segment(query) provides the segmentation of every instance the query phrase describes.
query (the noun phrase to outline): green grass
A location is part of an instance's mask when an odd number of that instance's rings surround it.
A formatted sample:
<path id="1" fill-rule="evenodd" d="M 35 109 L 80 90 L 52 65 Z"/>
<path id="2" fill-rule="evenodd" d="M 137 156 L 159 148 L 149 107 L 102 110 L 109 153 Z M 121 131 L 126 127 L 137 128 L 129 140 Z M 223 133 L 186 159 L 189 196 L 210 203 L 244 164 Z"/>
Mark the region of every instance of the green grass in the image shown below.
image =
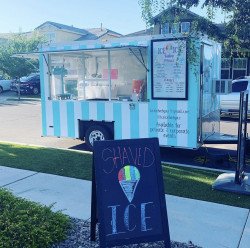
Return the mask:
<path id="1" fill-rule="evenodd" d="M 70 177 L 82 179 L 91 180 L 92 154 L 85 154 L 78 152 L 55 149 L 19 145 L 3 143 L 0 143 L 0 165 L 10 167 L 23 169 L 52 174 Z"/>
<path id="2" fill-rule="evenodd" d="M 0 165 L 16 168 L 31 170 L 35 171 L 82 179 L 91 180 L 92 156 L 91 154 L 55 149 L 42 148 L 0 143 Z M 212 184 L 220 173 L 221 172 L 207 171 L 203 170 L 163 165 L 163 172 L 165 188 L 165 192 L 168 194 L 195 199 L 214 202 L 224 204 L 246 208 L 250 208 L 250 196 L 239 195 L 231 193 L 212 190 L 211 186 Z"/>
<path id="3" fill-rule="evenodd" d="M 250 196 L 237 194 L 226 192 L 221 191 L 213 190 L 211 186 L 215 180 L 222 172 L 211 171 L 207 171 L 198 169 L 193 169 L 175 166 L 167 166 L 163 165 L 163 172 L 165 191 L 167 194 L 179 196 L 189 198 L 200 200 L 207 201 L 229 205 L 234 206 L 245 208 L 250 208 Z"/>
<path id="4" fill-rule="evenodd" d="M 23 247 L 28 248 L 48 247 L 55 243 L 65 240 L 69 226 L 69 218 L 61 213 L 60 212 L 54 213 L 52 212 L 50 207 L 41 206 L 40 204 L 35 203 L 13 196 L 13 194 L 0 188 L 0 247 L 5 248 Z"/>

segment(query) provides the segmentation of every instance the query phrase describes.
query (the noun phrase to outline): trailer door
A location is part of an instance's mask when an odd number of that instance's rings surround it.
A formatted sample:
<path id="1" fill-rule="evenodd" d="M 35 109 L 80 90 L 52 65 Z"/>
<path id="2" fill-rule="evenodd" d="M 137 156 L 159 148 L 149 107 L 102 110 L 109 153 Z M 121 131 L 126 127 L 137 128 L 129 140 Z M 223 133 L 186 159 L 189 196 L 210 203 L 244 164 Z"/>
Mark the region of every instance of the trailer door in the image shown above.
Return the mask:
<path id="1" fill-rule="evenodd" d="M 213 75 L 213 46 L 204 43 L 201 45 L 200 58 L 200 98 L 199 129 L 199 140 L 202 144 L 206 139 L 217 131 L 218 116 L 217 101 L 217 96 L 213 92 L 213 87 L 212 83 Z"/>

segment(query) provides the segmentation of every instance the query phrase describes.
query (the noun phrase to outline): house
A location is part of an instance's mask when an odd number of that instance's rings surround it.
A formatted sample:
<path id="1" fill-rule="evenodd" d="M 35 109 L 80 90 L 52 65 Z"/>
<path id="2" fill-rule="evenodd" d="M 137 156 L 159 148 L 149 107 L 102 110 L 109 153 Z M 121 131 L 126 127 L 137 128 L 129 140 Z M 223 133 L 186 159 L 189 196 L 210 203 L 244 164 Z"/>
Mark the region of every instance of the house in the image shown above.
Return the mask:
<path id="1" fill-rule="evenodd" d="M 203 32 L 207 32 L 208 30 L 207 26 L 209 25 L 210 29 L 214 29 L 212 30 L 217 34 L 219 30 L 219 26 L 218 28 L 214 23 L 208 21 L 204 18 L 188 10 L 181 7 L 176 6 L 172 6 L 155 16 L 152 20 L 154 32 L 154 34 L 167 34 L 172 33 L 170 34 L 185 33 L 189 33 L 193 30 L 200 30 Z"/>
<path id="2" fill-rule="evenodd" d="M 48 21 L 39 26 L 33 30 L 44 36 L 46 40 L 50 43 L 71 42 L 69 41 L 91 40 L 99 40 L 106 41 L 110 39 L 121 37 L 122 35 L 118 33 L 108 29 L 101 26 L 100 28 L 85 29 L 77 28 L 73 26 L 66 25 L 54 22 Z"/>
<path id="3" fill-rule="evenodd" d="M 171 33 L 176 33 L 180 32 L 183 33 L 187 33 L 192 32 L 192 29 L 201 30 L 201 32 L 213 37 L 219 41 L 223 42 L 226 37 L 225 28 L 227 24 L 219 24 L 213 23 L 202 17 L 186 9 L 177 6 L 173 6 L 165 10 L 153 18 L 154 35 L 160 33 L 164 34 Z M 249 54 L 245 53 L 245 57 L 241 56 L 235 52 L 233 52 L 233 57 L 230 58 L 226 56 L 222 58 L 221 71 L 221 79 L 235 79 L 241 77 L 246 76 L 250 74 L 250 49 L 247 53 Z"/>
<path id="4" fill-rule="evenodd" d="M 4 33 L 0 34 L 0 45 L 2 45 L 6 43 L 10 38 L 12 35 L 11 33 Z"/>
<path id="5" fill-rule="evenodd" d="M 154 31 L 152 27 L 139 31 L 125 35 L 123 36 L 126 37 L 141 36 L 149 35 L 153 35 L 153 31 Z"/>
<path id="6" fill-rule="evenodd" d="M 115 38 L 121 37 L 122 35 L 109 29 L 102 27 L 102 25 L 98 28 L 84 29 L 58 23 L 49 21 L 48 21 L 33 29 L 35 31 L 22 33 L 22 35 L 31 36 L 35 32 L 40 35 L 44 36 L 46 43 L 54 43 L 67 42 L 85 40 L 97 40 L 106 41 Z M 10 34 L 0 34 L 0 45 L 6 42 L 10 39 L 13 34 L 9 33 Z"/>
<path id="7" fill-rule="evenodd" d="M 127 35 L 125 36 L 138 35 L 145 35 L 150 32 L 153 34 L 172 34 L 185 33 L 187 34 L 195 30 L 195 31 L 200 30 L 200 32 L 214 38 L 218 41 L 222 42 L 226 38 L 225 27 L 225 23 L 217 24 L 210 21 L 205 18 L 186 9 L 178 6 L 172 6 L 152 18 L 152 28 L 150 29 L 139 31 L 135 33 Z M 221 54 L 225 56 L 222 58 L 221 71 L 221 79 L 235 79 L 244 76 L 250 75 L 250 50 L 245 52 L 245 56 L 240 56 L 235 52 L 233 52 L 233 57 L 230 58 L 224 55 L 223 50 Z"/>

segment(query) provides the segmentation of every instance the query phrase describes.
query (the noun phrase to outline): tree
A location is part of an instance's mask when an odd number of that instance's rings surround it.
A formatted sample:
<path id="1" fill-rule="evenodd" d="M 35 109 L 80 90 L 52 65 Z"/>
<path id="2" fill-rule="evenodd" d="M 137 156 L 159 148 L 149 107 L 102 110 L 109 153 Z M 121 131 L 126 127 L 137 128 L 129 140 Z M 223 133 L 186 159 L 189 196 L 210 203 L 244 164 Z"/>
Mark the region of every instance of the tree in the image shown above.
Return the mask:
<path id="1" fill-rule="evenodd" d="M 43 38 L 35 33 L 31 37 L 27 37 L 25 34 L 21 34 L 13 35 L 7 42 L 0 46 L 0 74 L 3 74 L 11 78 L 19 77 L 27 75 L 33 72 L 37 72 L 39 67 L 38 65 L 38 61 L 36 60 L 20 58 L 13 57 L 14 54 L 23 53 L 28 53 L 33 52 L 38 50 L 38 46 L 43 42 Z"/>
<path id="2" fill-rule="evenodd" d="M 155 14 L 171 6 L 176 5 L 188 9 L 192 7 L 196 7 L 200 4 L 202 4 L 202 7 L 207 9 L 207 25 L 204 21 L 204 18 L 200 19 L 199 25 L 197 25 L 197 31 L 203 31 L 203 27 L 206 28 L 206 33 L 212 37 L 216 36 L 219 41 L 223 42 L 224 48 L 224 52 L 226 56 L 231 55 L 236 52 L 242 56 L 247 56 L 247 52 L 249 52 L 250 43 L 250 10 L 249 6 L 250 4 L 249 0 L 139 0 L 139 3 L 142 9 L 142 17 L 150 26 L 150 22 Z M 215 27 L 208 24 L 214 21 L 216 9 L 221 9 L 227 16 L 229 20 L 225 25 L 225 31 L 218 36 L 215 30 L 211 30 Z"/>

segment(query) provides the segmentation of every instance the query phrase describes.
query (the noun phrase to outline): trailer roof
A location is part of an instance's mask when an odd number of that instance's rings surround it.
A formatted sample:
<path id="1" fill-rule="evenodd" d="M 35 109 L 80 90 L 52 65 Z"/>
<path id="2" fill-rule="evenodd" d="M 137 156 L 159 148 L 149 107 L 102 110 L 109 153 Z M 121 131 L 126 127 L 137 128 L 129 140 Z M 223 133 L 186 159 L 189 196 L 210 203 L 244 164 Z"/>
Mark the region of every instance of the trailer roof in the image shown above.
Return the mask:
<path id="1" fill-rule="evenodd" d="M 58 52 L 73 51 L 86 50 L 107 49 L 117 48 L 128 47 L 146 47 L 149 45 L 149 41 L 153 38 L 146 36 L 142 37 L 134 37 L 134 39 L 128 38 L 116 38 L 111 40 L 107 42 L 103 42 L 94 40 L 81 42 L 82 41 L 76 41 L 69 43 L 62 43 L 52 44 L 48 46 L 42 46 L 39 50 L 39 52 L 45 53 Z"/>
<path id="2" fill-rule="evenodd" d="M 100 50 L 98 49 L 108 50 L 118 48 L 124 48 L 143 47 L 147 47 L 150 45 L 150 41 L 156 39 L 163 39 L 184 38 L 187 36 L 180 34 L 175 34 L 174 37 L 171 33 L 166 35 L 154 35 L 129 37 L 117 38 L 110 40 L 106 42 L 103 42 L 99 40 L 77 41 L 72 42 L 68 43 L 58 43 L 46 45 L 42 45 L 37 52 L 27 53 L 15 54 L 14 57 L 25 58 L 38 59 L 39 54 L 62 53 L 70 52 L 74 52 L 86 50 Z"/>
<path id="3" fill-rule="evenodd" d="M 149 46 L 149 42 L 152 38 L 152 36 L 145 36 L 141 37 L 117 38 L 113 39 L 108 42 L 103 42 L 94 40 L 86 41 L 76 41 L 69 43 L 57 43 L 48 45 L 44 45 L 40 47 L 39 51 L 30 53 L 22 53 L 13 55 L 13 57 L 24 58 L 34 59 L 38 59 L 40 54 L 62 53 L 73 52 L 85 51 L 98 50 L 107 50 L 119 48 L 128 48 L 143 47 L 147 47 Z"/>

